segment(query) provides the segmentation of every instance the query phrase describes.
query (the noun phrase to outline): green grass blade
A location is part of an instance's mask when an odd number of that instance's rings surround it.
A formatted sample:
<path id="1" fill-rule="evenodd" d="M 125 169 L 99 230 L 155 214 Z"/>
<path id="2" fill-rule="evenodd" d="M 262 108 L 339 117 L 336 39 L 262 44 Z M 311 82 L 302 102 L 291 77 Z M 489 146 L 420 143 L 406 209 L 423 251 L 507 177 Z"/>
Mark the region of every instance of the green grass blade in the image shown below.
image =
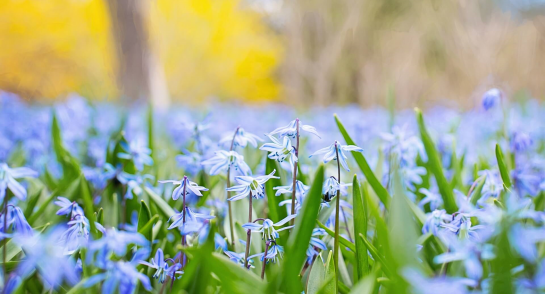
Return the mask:
<path id="1" fill-rule="evenodd" d="M 495 152 L 497 161 L 503 183 L 508 189 L 512 186 L 511 180 L 509 175 L 509 171 L 505 162 L 504 159 L 503 153 L 500 146 L 496 143 Z"/>
<path id="2" fill-rule="evenodd" d="M 147 230 L 145 234 L 143 233 L 143 229 L 148 223 L 152 219 L 151 212 L 148 206 L 145 202 L 146 201 L 142 200 L 140 210 L 138 216 L 138 232 L 142 234 L 151 242 L 152 240 L 152 234 L 151 227 Z"/>
<path id="3" fill-rule="evenodd" d="M 283 196 L 275 196 L 275 192 L 273 188 L 277 186 L 281 186 L 281 182 L 280 179 L 271 179 L 265 183 L 266 194 L 267 198 L 268 210 L 268 218 L 275 222 L 279 221 L 287 216 L 285 209 L 279 207 L 279 203 L 283 200 Z M 266 174 L 270 174 L 274 170 L 276 169 L 276 161 L 270 158 L 266 158 Z"/>
<path id="4" fill-rule="evenodd" d="M 356 236 L 360 234 L 367 236 L 367 212 L 364 207 L 362 194 L 360 190 L 360 186 L 356 175 L 354 175 L 353 182 L 353 213 L 354 233 Z M 368 274 L 368 269 L 369 269 L 367 248 L 364 242 L 359 238 L 355 238 L 356 258 L 356 272 L 357 274 L 354 279 L 356 281 L 360 280 Z"/>
<path id="5" fill-rule="evenodd" d="M 374 191 L 384 205 L 388 207 L 390 200 L 390 196 L 388 192 L 380 182 L 375 175 L 373 171 L 370 167 L 365 158 L 360 152 L 351 152 L 356 162 Z M 344 139 L 348 145 L 355 145 L 355 143 L 347 132 L 344 126 L 335 114 L 335 120 L 338 127 Z"/>
<path id="6" fill-rule="evenodd" d="M 175 214 L 175 212 L 169 204 L 159 195 L 158 195 L 152 190 L 148 187 L 144 187 L 144 191 L 147 193 L 150 198 L 157 206 L 163 215 L 164 216 L 168 219 L 169 218 Z"/>
<path id="7" fill-rule="evenodd" d="M 442 196 L 445 208 L 448 213 L 453 213 L 457 211 L 457 206 L 455 200 L 453 191 L 443 172 L 443 168 L 440 157 L 436 150 L 435 145 L 428 132 L 426 128 L 422 113 L 418 108 L 415 108 L 415 111 L 420 132 L 422 141 L 424 145 L 428 158 L 429 167 L 434 175 L 441 195 Z"/>
<path id="8" fill-rule="evenodd" d="M 321 164 L 316 173 L 311 187 L 305 199 L 297 218 L 296 217 L 295 226 L 287 242 L 284 266 L 282 271 L 284 283 L 286 287 L 287 293 L 295 293 L 299 294 L 303 290 L 301 282 L 299 278 L 300 272 L 306 259 L 306 252 L 317 218 L 322 196 L 322 185 L 324 177 L 324 166 Z"/>

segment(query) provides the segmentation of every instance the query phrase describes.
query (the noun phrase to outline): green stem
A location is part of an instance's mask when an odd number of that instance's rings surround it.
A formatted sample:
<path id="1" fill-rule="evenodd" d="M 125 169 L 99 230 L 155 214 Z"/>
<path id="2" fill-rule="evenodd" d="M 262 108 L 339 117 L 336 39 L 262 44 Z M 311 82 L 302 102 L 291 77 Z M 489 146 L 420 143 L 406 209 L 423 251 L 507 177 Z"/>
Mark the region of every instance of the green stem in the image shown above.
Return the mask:
<path id="1" fill-rule="evenodd" d="M 247 237 L 246 244 L 245 257 L 244 266 L 247 270 L 248 266 L 248 259 L 250 247 L 251 237 L 251 230 L 247 230 Z M 251 223 L 252 221 L 252 192 L 250 192 L 249 195 L 249 215 L 248 222 Z"/>
<path id="2" fill-rule="evenodd" d="M 336 278 L 335 284 L 336 288 L 336 293 L 338 293 L 338 280 L 339 274 L 338 270 L 339 256 L 339 222 L 340 200 L 340 185 L 341 181 L 340 174 L 340 166 L 338 150 L 338 144 L 339 143 L 335 142 L 336 155 L 338 170 L 338 186 L 336 198 L 336 206 L 335 223 L 335 227 L 334 250 L 334 263 Z"/>
<path id="3" fill-rule="evenodd" d="M 296 189 L 297 176 L 298 166 L 298 160 L 299 156 L 298 152 L 299 148 L 299 120 L 297 117 L 296 122 L 296 145 L 295 154 L 297 158 L 297 161 L 295 161 L 293 169 L 293 179 L 292 194 L 291 211 L 291 215 L 295 214 Z M 295 220 L 293 218 L 290 222 L 291 225 L 294 225 Z"/>
<path id="4" fill-rule="evenodd" d="M 234 246 L 235 242 L 234 237 L 234 230 L 232 214 L 232 209 L 231 202 L 227 200 L 228 204 L 228 214 L 229 220 L 231 245 Z M 233 136 L 230 147 L 230 151 L 232 151 L 234 146 L 234 141 L 238 132 L 240 128 L 241 127 L 237 127 Z M 229 165 L 227 171 L 227 186 L 229 189 L 230 185 L 230 169 L 231 165 Z M 227 191 L 227 198 L 230 198 L 230 193 L 231 192 Z"/>
<path id="5" fill-rule="evenodd" d="M 266 242 L 266 245 L 264 254 L 262 267 L 261 278 L 264 279 L 266 265 L 267 261 L 266 261 L 268 249 L 269 249 L 270 243 L 271 242 L 270 240 Z"/>

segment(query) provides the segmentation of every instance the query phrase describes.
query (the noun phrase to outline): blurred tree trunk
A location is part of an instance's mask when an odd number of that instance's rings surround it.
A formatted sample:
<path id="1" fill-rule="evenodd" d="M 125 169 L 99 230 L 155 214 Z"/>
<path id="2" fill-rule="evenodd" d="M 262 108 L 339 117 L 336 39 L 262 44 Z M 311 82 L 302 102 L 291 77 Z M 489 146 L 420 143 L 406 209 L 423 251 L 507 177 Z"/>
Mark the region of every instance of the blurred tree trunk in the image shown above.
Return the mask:
<path id="1" fill-rule="evenodd" d="M 118 86 L 123 99 L 131 100 L 140 99 L 150 99 L 154 105 L 164 108 L 168 105 L 169 100 L 167 86 L 159 59 L 153 53 L 150 46 L 147 28 L 148 6 L 144 0 L 107 0 L 112 24 L 112 28 L 116 49 L 118 65 L 118 72 L 117 74 Z"/>

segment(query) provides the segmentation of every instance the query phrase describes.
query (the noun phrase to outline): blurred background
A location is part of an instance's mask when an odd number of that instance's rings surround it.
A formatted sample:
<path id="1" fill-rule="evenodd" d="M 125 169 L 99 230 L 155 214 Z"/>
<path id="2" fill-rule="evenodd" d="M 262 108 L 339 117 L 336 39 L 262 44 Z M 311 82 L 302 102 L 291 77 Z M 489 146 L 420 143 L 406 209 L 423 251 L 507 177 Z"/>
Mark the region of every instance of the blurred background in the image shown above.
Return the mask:
<path id="1" fill-rule="evenodd" d="M 0 5 L 0 89 L 17 94 L 30 101 L 49 101 L 66 98 L 72 92 L 94 100 L 122 101 L 151 100 L 156 106 L 165 107 L 172 103 L 200 104 L 212 101 L 277 102 L 301 106 L 357 103 L 363 106 L 384 105 L 395 96 L 398 108 L 439 102 L 462 107 L 472 107 L 485 90 L 498 86 L 511 97 L 523 96 L 542 98 L 545 88 L 542 78 L 545 66 L 545 0 L 298 0 L 1 0 Z"/>

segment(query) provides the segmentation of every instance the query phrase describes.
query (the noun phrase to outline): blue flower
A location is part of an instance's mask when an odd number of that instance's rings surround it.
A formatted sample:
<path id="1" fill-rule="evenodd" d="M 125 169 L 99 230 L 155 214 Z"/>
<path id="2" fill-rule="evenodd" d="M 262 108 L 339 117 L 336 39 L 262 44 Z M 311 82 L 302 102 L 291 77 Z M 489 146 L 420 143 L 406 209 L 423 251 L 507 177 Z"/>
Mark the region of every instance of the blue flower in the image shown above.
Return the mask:
<path id="1" fill-rule="evenodd" d="M 238 264 L 239 266 L 244 267 L 244 260 L 245 254 L 244 252 L 238 253 L 230 251 L 224 251 L 224 253 L 228 256 L 230 260 Z M 253 268 L 253 261 L 250 256 L 248 259 L 248 264 L 250 268 Z"/>
<path id="2" fill-rule="evenodd" d="M 270 135 L 267 135 L 273 143 L 267 143 L 263 145 L 258 149 L 264 150 L 269 152 L 268 157 L 281 163 L 283 163 L 287 157 L 292 169 L 298 160 L 295 152 L 295 147 L 292 146 L 289 138 L 285 136 L 282 143 L 274 137 Z"/>
<path id="3" fill-rule="evenodd" d="M 173 279 L 174 279 L 176 274 L 183 275 L 183 271 L 178 270 L 182 267 L 180 263 L 174 263 L 171 267 L 167 262 L 167 260 L 165 260 L 163 252 L 161 248 L 159 248 L 156 253 L 155 258 L 152 258 L 150 263 L 144 261 L 140 261 L 140 263 L 149 267 L 157 270 L 152 277 L 158 279 L 163 284 L 166 279 L 167 275 Z"/>
<path id="4" fill-rule="evenodd" d="M 296 191 L 296 197 L 302 199 L 306 193 L 309 189 L 309 186 L 303 184 L 301 181 L 297 180 L 296 183 L 295 187 Z M 275 196 L 278 196 L 282 194 L 292 194 L 293 192 L 293 185 L 289 185 L 285 186 L 279 186 L 272 188 L 276 191 Z"/>
<path id="5" fill-rule="evenodd" d="M 429 190 L 425 188 L 421 188 L 420 187 L 419 192 L 426 196 L 418 203 L 419 207 L 423 208 L 424 205 L 429 203 L 430 204 L 430 208 L 433 212 L 443 204 L 443 201 L 441 195 L 436 191 L 429 191 Z"/>
<path id="6" fill-rule="evenodd" d="M 446 277 L 442 276 L 438 277 L 428 278 L 418 271 L 410 267 L 402 268 L 402 275 L 411 285 L 414 289 L 414 293 L 429 294 L 441 293 L 452 294 L 464 294 L 469 293 L 467 287 L 475 288 L 478 284 L 476 280 L 466 278 Z"/>
<path id="7" fill-rule="evenodd" d="M 328 178 L 327 178 L 323 185 L 322 192 L 325 201 L 328 202 L 332 199 L 337 196 L 337 191 L 340 191 L 341 195 L 347 196 L 346 195 L 348 194 L 347 189 L 348 186 L 352 186 L 352 184 L 343 183 L 339 184 L 336 178 L 332 176 Z"/>
<path id="8" fill-rule="evenodd" d="M 182 230 L 186 230 L 182 233 L 186 234 L 194 231 L 195 228 L 200 228 L 202 225 L 202 220 L 207 220 L 215 218 L 215 216 L 207 215 L 208 214 L 197 213 L 193 212 L 190 208 L 186 206 L 185 213 L 186 213 L 185 226 L 187 226 L 190 228 L 183 228 L 184 225 L 183 220 L 184 213 L 182 212 L 175 214 L 169 219 L 169 223 L 172 219 L 172 224 L 167 228 L 170 230 L 178 227 L 182 227 Z"/>
<path id="9" fill-rule="evenodd" d="M 228 245 L 224 237 L 222 237 L 219 233 L 215 233 L 214 239 L 215 245 L 215 250 L 221 249 L 224 252 L 228 250 Z"/>
<path id="10" fill-rule="evenodd" d="M 509 239 L 513 246 L 516 250 L 523 258 L 529 262 L 534 262 L 538 258 L 538 254 L 536 246 L 536 243 L 545 241 L 545 228 L 538 228 L 529 226 L 525 227 L 518 223 L 511 228 L 509 234 L 510 238 Z"/>
<path id="11" fill-rule="evenodd" d="M 135 175 L 129 174 L 125 172 L 121 172 L 117 177 L 119 182 L 127 186 L 126 192 L 124 197 L 127 199 L 132 199 L 133 195 L 140 196 L 144 190 L 140 187 L 147 181 L 151 181 L 155 178 L 152 176 L 147 174 L 143 175 L 137 174 Z"/>
<path id="12" fill-rule="evenodd" d="M 60 238 L 59 242 L 64 244 L 64 248 L 63 253 L 67 255 L 73 254 L 77 250 L 82 247 L 86 247 L 89 237 L 89 222 L 87 218 L 82 214 L 78 214 L 73 216 L 71 220 L 67 223 L 69 227 L 63 234 Z"/>
<path id="13" fill-rule="evenodd" d="M 173 190 L 172 195 L 172 199 L 174 200 L 178 200 L 180 196 L 184 193 L 184 188 L 185 190 L 185 196 L 191 195 L 189 194 L 192 193 L 198 196 L 202 196 L 201 192 L 199 191 L 208 191 L 208 189 L 204 187 L 200 186 L 196 183 L 191 181 L 186 177 L 188 176 L 184 176 L 184 177 L 181 181 L 171 180 L 167 180 L 159 181 L 159 183 L 172 183 L 175 185 L 179 185 Z"/>
<path id="14" fill-rule="evenodd" d="M 299 128 L 302 130 L 313 134 L 320 138 L 319 134 L 318 133 L 315 128 L 309 125 L 305 125 L 298 119 L 292 121 L 287 125 L 283 127 L 280 127 L 276 129 L 269 133 L 269 135 L 274 135 L 278 134 L 280 138 L 281 137 L 287 136 L 288 137 L 295 138 L 297 133 L 297 123 L 299 123 Z"/>
<path id="15" fill-rule="evenodd" d="M 497 88 L 493 88 L 484 93 L 483 97 L 482 98 L 482 104 L 485 110 L 488 110 L 494 107 L 497 103 L 501 102 L 502 96 L 503 96 L 502 92 L 498 89 Z"/>
<path id="16" fill-rule="evenodd" d="M 26 189 L 19 183 L 15 180 L 18 179 L 28 177 L 36 177 L 37 173 L 29 168 L 23 167 L 15 168 L 11 168 L 5 163 L 0 163 L 0 202 L 4 199 L 7 189 L 10 189 L 17 198 L 21 200 L 25 200 L 27 195 Z"/>
<path id="17" fill-rule="evenodd" d="M 267 253 L 265 257 L 265 252 L 252 255 L 247 258 L 250 259 L 255 257 L 259 257 L 262 262 L 265 258 L 268 260 L 272 260 L 273 264 L 274 263 L 278 262 L 278 259 L 283 257 L 284 250 L 282 246 L 275 244 L 274 243 L 267 251 Z"/>
<path id="18" fill-rule="evenodd" d="M 255 148 L 257 147 L 258 141 L 263 141 L 261 138 L 251 133 L 247 132 L 242 128 L 238 127 L 236 131 L 235 135 L 230 134 L 223 137 L 219 142 L 220 145 L 225 146 L 230 146 L 231 142 L 233 142 L 233 148 L 240 147 L 245 148 L 248 143 Z M 233 139 L 234 136 L 234 141 Z"/>
<path id="19" fill-rule="evenodd" d="M 102 293 L 108 294 L 115 293 L 115 289 L 119 289 L 119 293 L 124 294 L 129 294 L 134 293 L 139 280 L 147 291 L 151 291 L 152 288 L 148 277 L 137 270 L 136 267 L 139 263 L 140 259 L 135 257 L 141 255 L 137 252 L 134 259 L 129 262 L 123 261 L 109 262 L 106 268 L 106 272 L 97 274 L 88 278 L 84 284 L 84 287 L 88 288 L 104 280 L 102 287 Z"/>
<path id="20" fill-rule="evenodd" d="M 183 168 L 185 172 L 186 172 L 192 175 L 196 175 L 201 169 L 202 168 L 202 164 L 201 155 L 195 152 L 191 152 L 187 150 L 184 150 L 184 154 L 176 156 L 176 160 L 179 166 Z"/>
<path id="21" fill-rule="evenodd" d="M 125 152 L 121 152 L 117 154 L 118 157 L 123 159 L 132 160 L 135 166 L 138 171 L 142 171 L 144 168 L 144 164 L 149 166 L 153 165 L 153 160 L 150 155 L 151 154 L 151 150 L 143 145 L 140 140 L 134 140 L 128 145 L 124 142 L 120 143 Z"/>
<path id="22" fill-rule="evenodd" d="M 512 134 L 511 138 L 510 147 L 513 152 L 523 152 L 529 149 L 533 143 L 533 141 L 529 134 L 521 132 L 516 132 Z"/>
<path id="23" fill-rule="evenodd" d="M 89 243 L 87 256 L 88 262 L 90 262 L 95 252 L 98 253 L 94 263 L 99 267 L 103 268 L 108 264 L 108 259 L 112 253 L 119 257 L 125 256 L 128 244 L 133 244 L 143 246 L 147 246 L 149 242 L 145 237 L 138 233 L 132 232 L 118 231 L 114 228 L 111 228 L 104 231 L 102 239 L 95 240 Z"/>
<path id="24" fill-rule="evenodd" d="M 421 141 L 418 137 L 409 135 L 406 124 L 401 127 L 395 125 L 392 129 L 392 133 L 380 133 L 381 138 L 388 143 L 385 152 L 391 156 L 392 154 L 396 154 L 400 160 L 400 166 L 403 167 L 414 165 L 418 154 L 425 161 L 427 161 L 427 156 L 423 145 Z"/>
<path id="25" fill-rule="evenodd" d="M 250 175 L 251 171 L 248 165 L 244 162 L 244 157 L 240 155 L 234 151 L 225 151 L 222 150 L 215 152 L 215 156 L 209 159 L 202 162 L 203 165 L 211 165 L 210 175 L 216 175 L 222 172 L 226 171 L 231 167 L 238 171 L 243 175 Z"/>
<path id="26" fill-rule="evenodd" d="M 318 249 L 323 250 L 327 250 L 327 248 L 326 244 L 322 240 L 317 237 L 319 236 L 323 236 L 327 234 L 325 230 L 320 228 L 314 228 L 312 234 L 309 246 L 306 252 L 307 258 L 307 262 L 311 262 L 315 256 L 319 255 Z"/>
<path id="27" fill-rule="evenodd" d="M 50 287 L 57 288 L 64 281 L 72 285 L 76 284 L 78 280 L 75 269 L 75 264 L 70 257 L 64 255 L 59 240 L 64 231 L 61 227 L 56 227 L 46 234 L 35 234 L 31 236 L 19 235 L 15 238 L 15 242 L 23 248 L 26 256 L 20 262 L 16 271 L 23 279 L 31 275 L 35 269 L 40 273 L 39 275 Z"/>
<path id="28" fill-rule="evenodd" d="M 83 210 L 74 200 L 73 202 L 68 199 L 64 197 L 57 197 L 57 200 L 53 203 L 56 205 L 60 207 L 60 209 L 55 213 L 58 215 L 69 215 L 73 216 L 77 214 L 82 215 L 83 215 Z"/>
<path id="29" fill-rule="evenodd" d="M 497 198 L 503 189 L 503 182 L 500 178 L 498 173 L 488 170 L 483 170 L 478 173 L 479 176 L 486 176 L 485 182 L 482 189 L 482 195 L 478 202 L 480 204 L 484 203 L 487 199 L 492 197 Z"/>
<path id="30" fill-rule="evenodd" d="M 425 222 L 423 225 L 422 230 L 422 234 L 426 234 L 430 232 L 434 235 L 437 236 L 440 229 L 442 229 L 447 220 L 451 219 L 451 216 L 447 214 L 445 210 L 435 210 L 432 212 L 427 214 L 427 217 Z"/>
<path id="31" fill-rule="evenodd" d="M 350 171 L 348 165 L 346 161 L 347 157 L 344 153 L 346 151 L 359 152 L 363 152 L 363 149 L 357 146 L 351 145 L 342 145 L 336 140 L 334 143 L 327 147 L 320 149 L 313 154 L 308 157 L 311 157 L 315 155 L 324 154 L 323 162 L 326 163 L 332 160 L 337 160 L 337 152 L 339 159 L 340 163 L 346 171 Z"/>
<path id="32" fill-rule="evenodd" d="M 239 193 L 227 200 L 229 201 L 236 201 L 244 198 L 251 194 L 254 198 L 259 199 L 263 198 L 265 196 L 264 183 L 268 181 L 269 179 L 274 178 L 278 179 L 280 177 L 273 176 L 276 171 L 277 170 L 273 170 L 269 175 L 255 177 L 249 176 L 238 176 L 234 179 L 240 184 L 226 189 L 228 191 L 235 191 Z"/>
<path id="33" fill-rule="evenodd" d="M 241 226 L 245 229 L 254 232 L 258 232 L 262 233 L 264 239 L 273 239 L 279 238 L 278 232 L 288 229 L 294 228 L 293 226 L 289 226 L 278 229 L 274 228 L 282 226 L 297 216 L 294 214 L 283 219 L 276 223 L 273 223 L 272 220 L 268 219 L 263 220 L 262 224 L 254 223 L 247 223 Z"/>
<path id="34" fill-rule="evenodd" d="M 472 279 L 478 280 L 482 277 L 483 271 L 481 260 L 489 260 L 495 257 L 492 251 L 492 246 L 488 244 L 482 245 L 476 243 L 468 240 L 458 240 L 448 236 L 452 235 L 445 235 L 441 237 L 444 238 L 451 239 L 445 242 L 449 245 L 449 252 L 438 255 L 434 257 L 434 262 L 437 264 L 441 264 L 456 261 L 462 261 L 466 270 L 467 276 Z"/>

